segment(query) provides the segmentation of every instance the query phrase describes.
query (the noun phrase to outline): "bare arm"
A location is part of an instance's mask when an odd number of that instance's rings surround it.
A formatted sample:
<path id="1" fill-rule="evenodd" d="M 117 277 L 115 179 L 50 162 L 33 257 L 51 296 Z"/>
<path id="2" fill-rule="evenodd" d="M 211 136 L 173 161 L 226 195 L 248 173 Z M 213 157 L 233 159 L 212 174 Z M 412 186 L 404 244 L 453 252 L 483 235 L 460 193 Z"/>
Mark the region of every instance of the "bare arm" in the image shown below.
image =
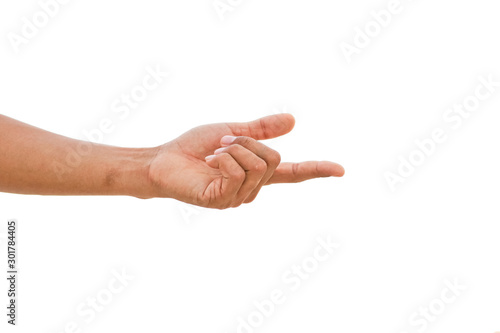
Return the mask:
<path id="1" fill-rule="evenodd" d="M 280 154 L 258 141 L 287 134 L 293 128 L 295 120 L 291 115 L 283 114 L 267 117 L 246 123 L 223 123 L 200 126 L 189 131 L 172 141 L 160 146 L 151 148 L 122 148 L 81 141 L 54 134 L 7 117 L 0 115 L 0 191 L 25 194 L 60 195 L 128 195 L 140 198 L 167 197 L 206 207 L 221 208 L 235 207 L 253 201 L 263 185 L 297 182 L 319 177 L 342 176 L 345 170 L 338 164 L 326 161 L 311 161 L 299 163 L 281 163 Z"/>
<path id="2" fill-rule="evenodd" d="M 26 194 L 59 195 L 131 195 L 139 197 L 148 197 L 152 196 L 151 188 L 148 184 L 148 166 L 156 152 L 155 148 L 138 149 L 114 147 L 76 140 L 55 134 L 18 121 L 0 114 L 0 191 L 6 192 Z"/>

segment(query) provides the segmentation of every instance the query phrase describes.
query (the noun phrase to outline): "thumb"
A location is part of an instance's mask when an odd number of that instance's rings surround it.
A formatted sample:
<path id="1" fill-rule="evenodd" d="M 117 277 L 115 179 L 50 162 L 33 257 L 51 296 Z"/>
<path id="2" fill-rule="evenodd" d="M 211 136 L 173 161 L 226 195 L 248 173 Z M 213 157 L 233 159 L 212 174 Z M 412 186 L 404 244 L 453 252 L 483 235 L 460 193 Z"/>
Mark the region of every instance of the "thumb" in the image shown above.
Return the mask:
<path id="1" fill-rule="evenodd" d="M 290 114 L 283 113 L 264 117 L 250 122 L 242 123 L 226 123 L 235 136 L 245 136 L 260 140 L 269 139 L 281 136 L 290 132 L 293 128 L 295 124 L 295 118 Z"/>

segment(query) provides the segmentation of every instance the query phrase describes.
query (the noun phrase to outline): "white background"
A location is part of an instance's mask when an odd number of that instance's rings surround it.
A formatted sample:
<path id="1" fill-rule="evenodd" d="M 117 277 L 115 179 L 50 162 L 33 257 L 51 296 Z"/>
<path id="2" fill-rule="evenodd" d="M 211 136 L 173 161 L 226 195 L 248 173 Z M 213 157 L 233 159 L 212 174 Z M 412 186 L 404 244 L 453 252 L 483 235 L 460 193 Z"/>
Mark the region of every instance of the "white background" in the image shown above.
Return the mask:
<path id="1" fill-rule="evenodd" d="M 19 325 L 13 329 L 6 324 L 6 281 L 1 282 L 1 332 L 64 332 L 66 324 L 75 320 L 81 332 L 237 332 L 238 317 L 247 318 L 255 309 L 254 302 L 268 299 L 272 289 L 289 290 L 281 275 L 313 253 L 317 238 L 330 236 L 342 246 L 300 285 L 254 332 L 417 332 L 419 327 L 408 322 L 414 312 L 439 298 L 447 280 L 457 280 L 468 288 L 426 327 L 425 332 L 493 332 L 500 329 L 499 215 L 498 211 L 500 88 L 455 130 L 442 119 L 446 110 L 475 92 L 480 74 L 500 81 L 499 8 L 495 0 L 454 1 L 401 0 L 402 11 L 348 63 L 340 48 L 341 42 L 353 43 L 356 29 L 373 20 L 369 13 L 387 8 L 389 1 L 285 1 L 243 0 L 221 19 L 210 1 L 70 1 L 16 53 L 7 34 L 21 34 L 24 17 L 30 18 L 41 9 L 36 0 L 19 0 L 0 4 L 0 113 L 69 137 L 83 138 L 83 131 L 94 129 L 103 118 L 112 118 L 116 127 L 103 139 L 106 144 L 134 147 L 156 146 L 199 124 L 227 121 L 246 121 L 285 110 L 296 116 L 296 128 L 288 135 L 268 142 L 287 161 L 316 159 L 338 161 L 347 169 L 344 178 L 314 180 L 306 183 L 265 187 L 254 203 L 223 211 L 199 209 L 168 199 L 143 200 L 126 197 L 49 197 L 0 194 L 1 233 L 10 217 L 19 220 Z M 393 193 L 383 174 L 397 171 L 399 155 L 406 157 L 417 148 L 414 141 L 429 138 L 435 127 L 444 128 L 448 137 Z M 159 66 L 171 75 L 122 121 L 111 110 L 112 102 L 141 82 L 147 66 Z M 88 324 L 77 312 L 77 307 L 106 288 L 115 271 L 123 268 L 135 278 Z M 6 271 L 5 239 L 2 244 L 2 271 Z"/>

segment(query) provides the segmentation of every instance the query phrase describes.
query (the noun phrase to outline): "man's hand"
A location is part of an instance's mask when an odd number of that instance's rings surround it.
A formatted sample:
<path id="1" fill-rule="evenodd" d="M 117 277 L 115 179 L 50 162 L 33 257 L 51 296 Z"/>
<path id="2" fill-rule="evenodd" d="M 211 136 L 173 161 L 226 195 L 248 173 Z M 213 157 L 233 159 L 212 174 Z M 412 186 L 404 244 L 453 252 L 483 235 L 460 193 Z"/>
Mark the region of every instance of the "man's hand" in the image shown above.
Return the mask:
<path id="1" fill-rule="evenodd" d="M 293 183 L 320 177 L 341 176 L 345 173 L 342 165 L 325 161 L 313 161 L 298 163 L 280 163 L 281 159 L 279 153 L 258 141 L 277 137 L 292 131 L 295 121 L 291 114 L 279 114 L 266 117 L 247 123 L 223 123 L 200 126 L 189 131 L 172 141 L 157 148 L 156 156 L 152 159 L 149 169 L 149 178 L 153 185 L 157 196 L 174 198 L 188 203 L 205 207 L 222 209 L 241 205 L 253 201 L 263 185 L 278 183 Z"/>
<path id="2" fill-rule="evenodd" d="M 258 141 L 273 138 L 289 133 L 294 125 L 294 117 L 288 114 L 268 116 L 248 123 L 224 123 L 201 126 L 187 132 L 176 139 L 161 146 L 152 148 L 130 148 L 116 147 L 72 139 L 37 128 L 0 114 L 0 192 L 47 195 L 128 195 L 140 198 L 169 197 L 199 206 L 223 209 L 236 206 L 253 201 L 264 184 L 299 182 L 316 177 L 343 176 L 343 167 L 332 162 L 280 163 L 280 154 Z"/>

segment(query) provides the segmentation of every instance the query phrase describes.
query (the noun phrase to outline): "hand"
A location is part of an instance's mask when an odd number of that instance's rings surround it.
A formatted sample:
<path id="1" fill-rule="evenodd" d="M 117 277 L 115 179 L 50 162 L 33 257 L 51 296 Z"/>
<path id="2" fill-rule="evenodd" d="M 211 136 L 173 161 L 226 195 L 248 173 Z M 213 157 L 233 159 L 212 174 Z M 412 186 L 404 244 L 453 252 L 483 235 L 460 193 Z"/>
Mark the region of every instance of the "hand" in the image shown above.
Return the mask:
<path id="1" fill-rule="evenodd" d="M 319 177 L 342 176 L 345 172 L 341 165 L 326 161 L 313 161 L 298 163 L 280 163 L 280 154 L 258 141 L 277 137 L 292 131 L 295 121 L 291 114 L 279 114 L 266 117 L 247 123 L 223 123 L 200 126 L 189 131 L 174 140 L 159 147 L 156 154 L 149 167 L 149 177 L 160 197 L 170 197 L 188 203 L 204 207 L 223 209 L 231 207 L 236 207 L 254 200 L 263 185 L 278 183 L 293 183 Z"/>

